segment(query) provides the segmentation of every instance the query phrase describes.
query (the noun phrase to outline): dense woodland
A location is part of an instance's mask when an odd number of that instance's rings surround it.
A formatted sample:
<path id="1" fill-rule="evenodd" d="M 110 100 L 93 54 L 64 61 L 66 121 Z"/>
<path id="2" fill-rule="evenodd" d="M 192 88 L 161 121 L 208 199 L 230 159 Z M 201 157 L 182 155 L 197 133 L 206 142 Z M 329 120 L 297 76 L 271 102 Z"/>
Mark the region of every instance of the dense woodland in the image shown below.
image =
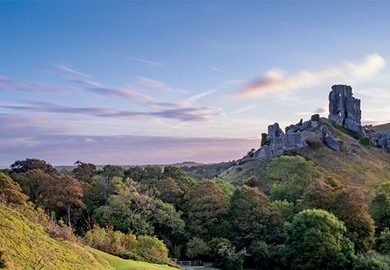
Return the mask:
<path id="1" fill-rule="evenodd" d="M 234 185 L 216 177 L 228 164 L 210 167 L 198 167 L 196 178 L 192 178 L 180 168 L 173 166 L 124 167 L 109 165 L 100 168 L 93 164 L 77 161 L 74 168 L 58 170 L 44 160 L 30 159 L 16 161 L 7 169 L 0 171 L 0 194 L 2 203 L 17 205 L 28 205 L 32 208 L 42 209 L 50 219 L 65 228 L 69 228 L 89 246 L 126 258 L 173 265 L 170 258 L 187 259 L 200 259 L 214 261 L 216 268 L 238 270 L 244 267 L 259 269 L 390 269 L 390 182 L 385 182 L 377 187 L 369 199 L 356 187 L 342 184 L 341 180 L 324 174 L 311 162 L 299 156 L 282 156 L 273 159 L 266 167 L 265 174 L 273 183 L 267 190 L 263 189 L 250 181 L 243 181 L 243 185 Z"/>

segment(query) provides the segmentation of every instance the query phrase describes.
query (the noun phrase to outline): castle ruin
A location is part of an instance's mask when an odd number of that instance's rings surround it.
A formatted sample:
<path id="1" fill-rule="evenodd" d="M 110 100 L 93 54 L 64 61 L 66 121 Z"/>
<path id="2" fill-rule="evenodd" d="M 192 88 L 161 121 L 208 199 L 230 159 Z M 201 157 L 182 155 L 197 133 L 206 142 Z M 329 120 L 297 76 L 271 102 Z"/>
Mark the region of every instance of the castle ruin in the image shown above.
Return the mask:
<path id="1" fill-rule="evenodd" d="M 366 135 L 366 133 L 361 125 L 361 115 L 360 100 L 353 97 L 352 90 L 352 86 L 342 85 L 333 85 L 332 90 L 329 95 L 329 114 L 328 118 L 332 121 L 337 125 L 342 127 L 348 130 L 355 132 L 360 136 Z"/>

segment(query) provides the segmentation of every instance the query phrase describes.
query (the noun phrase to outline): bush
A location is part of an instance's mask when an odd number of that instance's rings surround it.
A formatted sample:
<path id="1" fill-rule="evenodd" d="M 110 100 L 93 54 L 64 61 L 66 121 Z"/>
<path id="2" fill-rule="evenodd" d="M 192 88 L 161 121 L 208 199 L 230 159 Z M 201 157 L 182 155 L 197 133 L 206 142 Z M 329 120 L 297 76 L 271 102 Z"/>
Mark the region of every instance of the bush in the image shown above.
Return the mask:
<path id="1" fill-rule="evenodd" d="M 386 255 L 390 255 L 390 231 L 387 227 L 381 232 L 378 243 L 378 249 L 381 254 Z"/>
<path id="2" fill-rule="evenodd" d="M 144 258 L 146 261 L 156 263 L 169 263 L 170 261 L 168 257 L 168 250 L 164 243 L 156 237 L 154 235 L 153 237 L 149 236 L 139 236 L 136 243 L 135 248 L 135 253 Z"/>
<path id="3" fill-rule="evenodd" d="M 362 145 L 369 146 L 370 144 L 370 138 L 366 136 L 364 137 L 362 137 L 359 139 L 359 143 Z"/>
<path id="4" fill-rule="evenodd" d="M 194 237 L 188 241 L 186 248 L 187 248 L 186 255 L 191 259 L 198 257 L 200 257 L 207 254 L 209 251 L 210 250 L 206 243 L 201 239 L 196 237 Z"/>
<path id="5" fill-rule="evenodd" d="M 356 270 L 383 270 L 390 269 L 390 260 L 388 256 L 387 257 L 379 254 L 373 251 L 370 251 L 364 254 L 360 254 L 356 257 L 354 262 L 353 265 L 353 269 Z"/>
<path id="6" fill-rule="evenodd" d="M 320 115 L 319 114 L 315 114 L 311 116 L 311 121 L 315 121 L 320 122 Z"/>

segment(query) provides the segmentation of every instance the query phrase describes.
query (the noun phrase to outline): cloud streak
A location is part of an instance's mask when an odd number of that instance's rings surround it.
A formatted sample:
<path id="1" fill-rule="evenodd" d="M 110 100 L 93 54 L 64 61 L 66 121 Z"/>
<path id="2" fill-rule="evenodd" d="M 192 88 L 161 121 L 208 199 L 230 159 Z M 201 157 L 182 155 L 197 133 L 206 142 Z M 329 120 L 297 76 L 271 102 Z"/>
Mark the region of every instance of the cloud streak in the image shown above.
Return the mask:
<path id="1" fill-rule="evenodd" d="M 136 117 L 148 117 L 172 119 L 180 120 L 186 122 L 209 122 L 212 116 L 220 115 L 219 109 L 215 107 L 185 108 L 170 109 L 154 111 L 141 111 L 121 110 L 109 108 L 85 107 L 76 107 L 53 103 L 41 102 L 33 102 L 27 105 L 0 105 L 0 108 L 9 109 L 21 111 L 55 113 L 68 114 L 76 114 L 100 117 L 127 119 L 132 119 Z"/>
<path id="2" fill-rule="evenodd" d="M 277 91 L 286 91 L 315 86 L 320 84 L 324 81 L 330 79 L 343 78 L 347 78 L 350 80 L 366 80 L 371 78 L 377 74 L 386 64 L 385 60 L 378 54 L 371 54 L 366 56 L 363 62 L 357 64 L 346 62 L 338 66 L 333 66 L 316 70 L 303 70 L 295 74 L 290 75 L 279 69 L 273 69 L 268 71 L 261 77 L 242 89 L 235 92 L 234 96 L 246 98 L 263 96 L 265 93 Z"/>

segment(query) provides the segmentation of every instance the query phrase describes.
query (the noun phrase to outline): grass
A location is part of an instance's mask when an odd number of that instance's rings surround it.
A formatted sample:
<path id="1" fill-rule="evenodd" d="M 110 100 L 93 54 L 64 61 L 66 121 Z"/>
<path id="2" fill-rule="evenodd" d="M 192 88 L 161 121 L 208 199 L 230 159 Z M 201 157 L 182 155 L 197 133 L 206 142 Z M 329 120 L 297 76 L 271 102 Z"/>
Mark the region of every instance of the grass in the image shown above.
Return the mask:
<path id="1" fill-rule="evenodd" d="M 12 208 L 0 203 L 0 250 L 4 252 L 4 258 L 6 262 L 7 269 L 18 270 L 38 269 L 47 270 L 55 270 L 59 269 L 64 270 L 68 269 L 81 270 L 136 270 L 172 270 L 177 268 L 129 260 L 125 260 L 85 246 L 78 243 L 57 239 L 50 237 L 46 228 L 34 222 L 32 219 L 20 214 L 18 210 L 25 211 L 25 208 L 22 209 Z M 30 211 L 29 216 L 32 216 Z"/>

